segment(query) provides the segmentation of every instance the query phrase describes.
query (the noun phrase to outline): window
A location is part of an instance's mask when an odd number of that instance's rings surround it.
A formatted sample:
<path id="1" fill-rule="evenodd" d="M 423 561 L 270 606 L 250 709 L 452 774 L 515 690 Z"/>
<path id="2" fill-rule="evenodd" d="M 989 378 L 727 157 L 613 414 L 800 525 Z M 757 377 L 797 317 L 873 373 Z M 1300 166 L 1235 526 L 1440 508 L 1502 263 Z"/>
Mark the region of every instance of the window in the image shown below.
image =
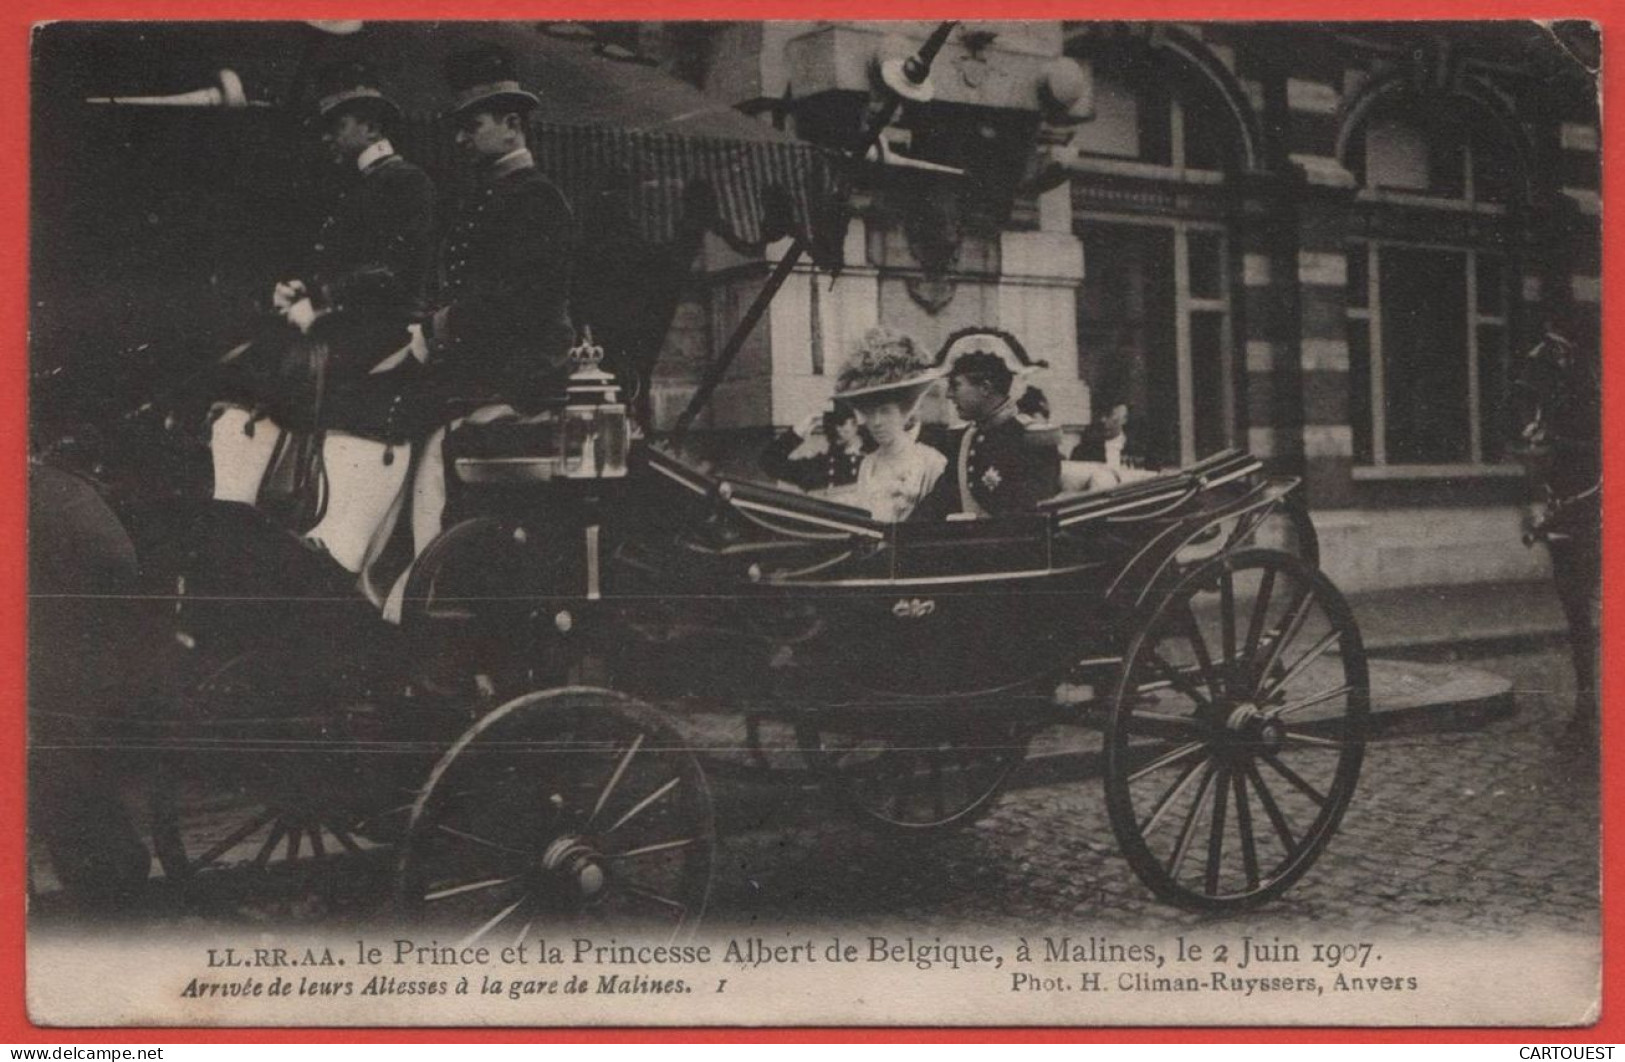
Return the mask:
<path id="1" fill-rule="evenodd" d="M 1349 163 L 1367 198 L 1411 200 L 1495 213 L 1504 210 L 1514 191 L 1517 161 L 1504 139 L 1472 120 L 1472 114 L 1463 107 L 1412 101 L 1404 112 L 1380 114 L 1367 121 Z"/>
<path id="2" fill-rule="evenodd" d="M 1110 215 L 1083 219 L 1076 228 L 1092 261 L 1112 263 L 1112 268 L 1088 270 L 1079 297 L 1079 372 L 1091 385 L 1096 401 L 1108 395 L 1131 406 L 1130 432 L 1137 450 L 1158 467 L 1187 464 L 1235 444 L 1237 416 L 1227 237 L 1221 224 L 1192 221 L 1129 220 Z"/>
<path id="3" fill-rule="evenodd" d="M 1153 50 L 1106 51 L 1087 57 L 1093 72 L 1095 117 L 1079 125 L 1073 141 L 1080 154 L 1080 169 L 1113 169 L 1126 163 L 1141 170 L 1175 171 L 1188 179 L 1215 181 L 1234 163 L 1236 124 L 1213 89 L 1180 63 Z"/>
<path id="4" fill-rule="evenodd" d="M 1494 419 L 1503 402 L 1508 370 L 1508 265 L 1504 255 L 1494 251 L 1373 241 L 1359 243 L 1349 252 L 1347 313 L 1350 363 L 1350 408 L 1357 465 L 1419 469 L 1494 464 L 1504 459 L 1504 442 Z"/>

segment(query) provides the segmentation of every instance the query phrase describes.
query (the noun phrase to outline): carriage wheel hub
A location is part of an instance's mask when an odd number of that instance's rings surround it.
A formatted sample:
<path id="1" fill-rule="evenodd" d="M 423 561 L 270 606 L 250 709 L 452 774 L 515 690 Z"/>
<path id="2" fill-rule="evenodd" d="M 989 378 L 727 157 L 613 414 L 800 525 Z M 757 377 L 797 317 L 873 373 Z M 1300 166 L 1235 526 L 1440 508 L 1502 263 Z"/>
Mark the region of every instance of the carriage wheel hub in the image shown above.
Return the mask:
<path id="1" fill-rule="evenodd" d="M 1262 718 L 1262 714 L 1257 706 L 1250 702 L 1241 702 L 1234 707 L 1226 721 L 1226 725 L 1229 730 L 1240 733 L 1254 728 Z"/>
<path id="2" fill-rule="evenodd" d="M 560 876 L 574 884 L 582 898 L 591 898 L 601 892 L 607 878 L 599 853 L 579 837 L 567 835 L 554 840 L 542 854 L 541 867 L 544 871 Z"/>
<path id="3" fill-rule="evenodd" d="M 1259 706 L 1251 702 L 1242 702 L 1234 707 L 1226 720 L 1226 729 L 1246 743 L 1260 745 L 1271 750 L 1279 749 L 1284 743 L 1284 729 L 1278 720 L 1262 711 Z"/>

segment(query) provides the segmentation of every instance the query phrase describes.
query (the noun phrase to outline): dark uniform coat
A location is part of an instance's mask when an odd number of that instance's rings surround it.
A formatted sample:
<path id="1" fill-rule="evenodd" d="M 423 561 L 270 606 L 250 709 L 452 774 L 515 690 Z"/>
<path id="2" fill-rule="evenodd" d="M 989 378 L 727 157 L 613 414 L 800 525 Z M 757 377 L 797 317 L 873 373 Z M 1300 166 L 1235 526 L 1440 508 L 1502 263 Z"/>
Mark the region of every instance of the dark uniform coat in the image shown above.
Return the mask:
<path id="1" fill-rule="evenodd" d="M 370 163 L 343 189 L 320 227 L 312 248 L 311 268 L 303 278 L 317 309 L 323 312 L 312 326 L 309 338 L 327 343 L 330 354 L 322 414 L 323 426 L 394 442 L 405 441 L 414 433 L 402 410 L 404 394 L 412 388 L 413 368 L 374 376 L 368 371 L 409 342 L 407 327 L 420 312 L 419 297 L 433 250 L 435 188 L 424 170 L 392 153 Z"/>
<path id="2" fill-rule="evenodd" d="M 220 397 L 257 408 L 285 427 L 304 433 L 329 427 L 391 442 L 406 441 L 412 430 L 401 422 L 402 395 L 411 372 L 369 376 L 369 370 L 409 342 L 407 327 L 418 313 L 418 295 L 433 247 L 434 188 L 424 170 L 391 153 L 345 176 L 345 183 L 319 227 L 304 267 L 293 272 L 304 284 L 318 315 L 305 336 L 279 320 L 224 369 Z"/>
<path id="3" fill-rule="evenodd" d="M 851 451 L 835 446 L 823 453 L 797 458 L 790 455 L 805 441 L 793 431 L 786 431 L 773 441 L 760 457 L 760 464 L 764 472 L 776 479 L 791 483 L 801 490 L 810 491 L 846 486 L 856 483 L 860 466 L 865 455 L 862 450 Z"/>
<path id="4" fill-rule="evenodd" d="M 573 212 L 563 192 L 539 173 L 528 150 L 498 159 L 451 215 L 441 246 L 436 279 L 438 308 L 431 321 L 430 344 L 444 381 L 465 394 L 450 397 L 523 401 L 561 379 L 575 337 L 569 314 L 569 295 L 576 236 Z"/>
<path id="5" fill-rule="evenodd" d="M 391 153 L 371 162 L 342 190 L 319 229 L 312 250 L 311 268 L 304 277 L 318 310 L 328 311 L 313 329 L 329 335 L 343 364 L 339 372 L 365 371 L 406 343 L 405 329 L 418 312 L 418 299 L 433 249 L 434 215 L 434 188 L 426 172 L 399 156 Z"/>
<path id="6" fill-rule="evenodd" d="M 950 432 L 942 447 L 949 463 L 929 498 L 916 510 L 914 519 L 941 518 L 954 513 L 975 512 L 995 517 L 1032 510 L 1037 503 L 1059 493 L 1059 453 L 1047 433 L 1031 432 L 1015 414 L 1014 403 L 1008 403 L 985 422 Z"/>

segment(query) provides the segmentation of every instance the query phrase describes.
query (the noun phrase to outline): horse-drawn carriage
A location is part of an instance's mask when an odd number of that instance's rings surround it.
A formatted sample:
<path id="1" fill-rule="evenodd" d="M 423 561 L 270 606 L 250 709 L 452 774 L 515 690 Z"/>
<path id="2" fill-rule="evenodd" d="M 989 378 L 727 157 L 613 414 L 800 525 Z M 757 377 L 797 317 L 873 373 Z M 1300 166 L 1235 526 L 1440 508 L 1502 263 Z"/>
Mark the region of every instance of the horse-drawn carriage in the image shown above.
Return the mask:
<path id="1" fill-rule="evenodd" d="M 1233 451 L 1118 490 L 1058 496 L 1029 513 L 986 520 L 883 524 L 846 505 L 697 470 L 656 446 L 628 440 L 623 423 L 573 410 L 467 429 L 447 445 L 461 516 L 415 562 L 398 628 L 355 591 L 297 575 L 312 555 L 290 534 L 239 510 L 205 518 L 170 601 L 165 685 L 113 738 L 152 766 L 153 843 L 166 876 L 198 883 L 229 867 L 240 876 L 387 854 L 400 907 L 471 930 L 582 916 L 692 924 L 705 909 L 716 842 L 706 751 L 680 720 L 692 710 L 745 716 L 751 753 L 772 777 L 816 781 L 872 826 L 919 835 L 969 822 L 990 807 L 1039 729 L 1064 722 L 1101 731 L 1106 801 L 1117 842 L 1144 883 L 1167 902 L 1200 909 L 1240 907 L 1276 897 L 1309 868 L 1337 827 L 1358 779 L 1369 708 L 1366 667 L 1358 630 L 1342 598 L 1316 567 L 1315 539 L 1293 480 L 1268 477 L 1257 460 Z M 244 581 L 244 549 L 273 581 Z M 803 771 L 784 770 L 787 744 Z"/>
<path id="2" fill-rule="evenodd" d="M 664 447 L 632 438 L 623 404 L 585 401 L 513 422 L 469 426 L 446 440 L 456 519 L 412 563 L 397 625 L 290 534 L 243 505 L 209 505 L 136 538 L 168 554 L 140 565 L 164 578 L 159 596 L 144 588 L 112 532 L 119 592 L 34 589 L 34 659 L 72 662 L 55 638 L 86 627 L 86 602 L 132 599 L 146 610 L 96 709 L 63 723 L 35 684 L 35 749 L 112 750 L 149 782 L 152 845 L 166 877 L 193 884 L 306 870 L 379 893 L 360 864 L 387 866 L 396 909 L 476 935 L 574 919 L 623 920 L 689 930 L 705 911 L 718 840 L 707 773 L 716 763 L 687 719 L 698 712 L 742 717 L 748 752 L 767 777 L 817 783 L 869 825 L 917 836 L 967 823 L 990 808 L 1038 731 L 1062 723 L 1101 731 L 1105 797 L 1116 841 L 1140 878 L 1164 901 L 1201 910 L 1243 907 L 1278 896 L 1312 866 L 1353 798 L 1366 736 L 1369 689 L 1361 638 L 1345 602 L 1323 574 L 1299 487 L 1237 451 L 1109 491 L 1059 495 L 1022 514 L 970 521 L 879 523 L 863 510 L 695 468 Z M 42 471 L 32 496 L 83 495 L 90 524 L 120 523 L 79 479 Z M 702 402 L 804 246 L 795 243 L 695 399 Z M 58 876 L 94 890 L 101 872 L 94 860 Z M 895 98 L 870 121 L 869 143 L 898 107 Z M 944 27 L 921 52 L 925 68 L 948 34 Z"/>

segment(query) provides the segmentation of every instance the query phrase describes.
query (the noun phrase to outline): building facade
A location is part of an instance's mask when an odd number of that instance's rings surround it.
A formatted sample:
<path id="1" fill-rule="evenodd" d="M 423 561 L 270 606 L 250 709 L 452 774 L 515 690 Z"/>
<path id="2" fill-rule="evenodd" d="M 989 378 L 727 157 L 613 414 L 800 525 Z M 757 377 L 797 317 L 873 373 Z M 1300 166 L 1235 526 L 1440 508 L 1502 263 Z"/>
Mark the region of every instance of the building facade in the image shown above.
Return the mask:
<path id="1" fill-rule="evenodd" d="M 1515 357 L 1538 337 L 1544 309 L 1560 302 L 1583 342 L 1596 343 L 1600 294 L 1599 124 L 1589 29 L 1571 26 L 1565 45 L 1536 24 L 967 23 L 959 24 L 934 65 L 930 100 L 909 100 L 884 135 L 883 152 L 857 177 L 842 274 L 795 273 L 724 379 L 706 425 L 743 447 L 823 406 L 850 343 L 877 322 L 906 330 L 932 348 L 967 325 L 1006 329 L 1047 365 L 1026 380 L 1046 392 L 1056 421 L 1075 434 L 1103 404 L 1131 406 L 1130 432 L 1152 463 L 1173 466 L 1236 445 L 1306 479 L 1330 574 L 1348 590 L 1538 576 L 1545 557 L 1520 543 L 1528 489 L 1507 450 L 1502 401 Z M 808 139 L 838 147 L 860 128 L 884 59 L 912 53 L 933 23 L 785 22 L 639 25 L 637 45 L 710 93 Z M 669 339 L 655 398 L 657 421 L 673 418 L 783 248 L 770 248 L 765 260 L 713 243 Z"/>

